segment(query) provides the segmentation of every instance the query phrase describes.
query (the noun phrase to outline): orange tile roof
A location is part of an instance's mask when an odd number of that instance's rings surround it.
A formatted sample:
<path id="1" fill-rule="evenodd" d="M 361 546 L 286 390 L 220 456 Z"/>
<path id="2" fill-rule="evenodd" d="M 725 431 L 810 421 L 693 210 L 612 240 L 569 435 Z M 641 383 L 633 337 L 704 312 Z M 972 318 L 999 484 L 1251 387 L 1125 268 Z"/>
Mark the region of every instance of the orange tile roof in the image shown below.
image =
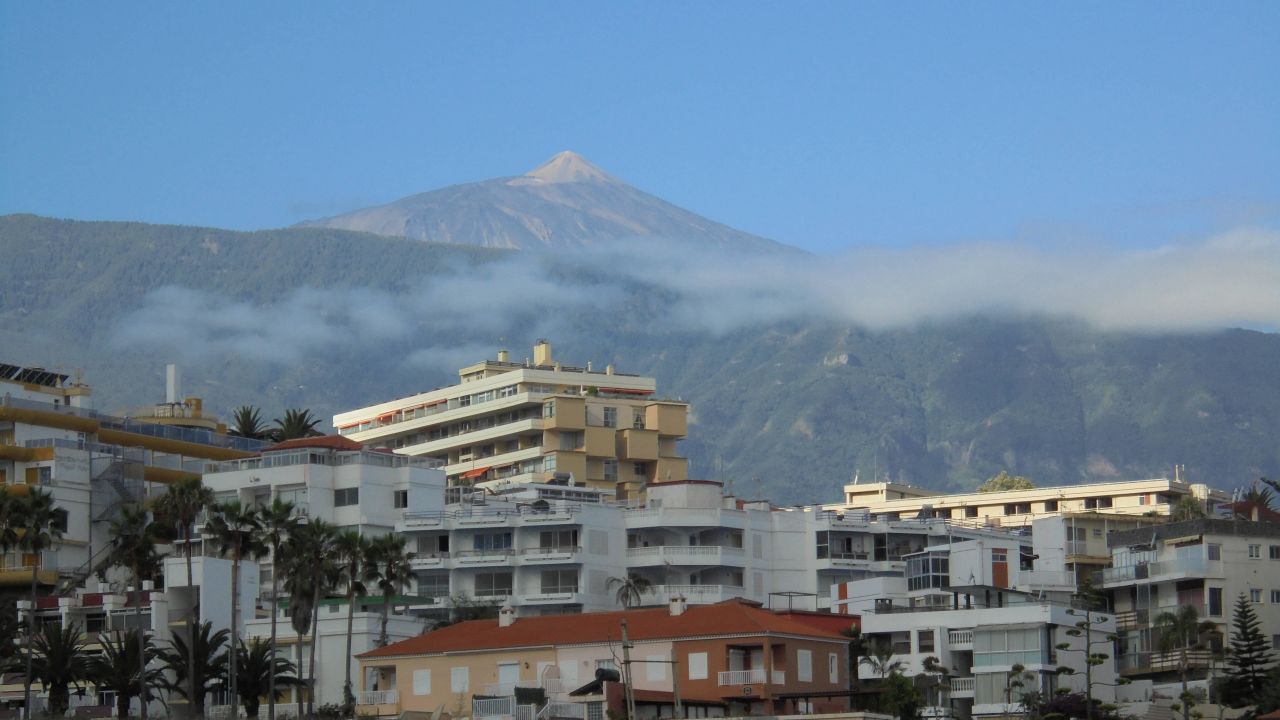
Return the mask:
<path id="1" fill-rule="evenodd" d="M 628 636 L 635 641 L 730 635 L 792 635 L 825 640 L 848 642 L 839 632 L 803 623 L 786 615 L 762 609 L 757 604 L 741 600 L 731 600 L 713 605 L 691 606 L 681 615 L 672 616 L 667 607 L 580 614 L 519 618 L 509 627 L 499 627 L 497 620 L 476 620 L 459 623 L 361 654 L 360 658 L 398 657 L 451 652 L 599 643 L 621 640 L 620 620 L 628 620 Z"/>
<path id="2" fill-rule="evenodd" d="M 313 437 L 301 438 L 284 441 L 265 449 L 264 452 L 272 452 L 303 448 L 313 448 L 330 449 L 342 451 L 357 451 L 363 448 L 361 444 L 343 436 L 335 435 L 322 435 Z"/>

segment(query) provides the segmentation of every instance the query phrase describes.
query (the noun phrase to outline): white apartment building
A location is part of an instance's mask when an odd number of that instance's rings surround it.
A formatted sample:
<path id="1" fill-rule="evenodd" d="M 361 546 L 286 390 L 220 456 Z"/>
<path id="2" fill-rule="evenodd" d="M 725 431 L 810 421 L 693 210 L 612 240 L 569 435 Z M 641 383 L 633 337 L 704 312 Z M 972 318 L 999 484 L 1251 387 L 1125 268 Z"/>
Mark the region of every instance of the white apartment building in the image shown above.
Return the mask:
<path id="1" fill-rule="evenodd" d="M 620 498 L 637 495 L 648 482 L 687 479 L 687 460 L 679 455 L 677 444 L 687 433 L 687 403 L 657 399 L 655 379 L 617 372 L 611 364 L 602 371 L 564 365 L 553 359 L 550 342 L 540 340 L 524 363 L 511 362 L 506 351 L 499 351 L 497 360 L 484 360 L 459 370 L 460 383 L 336 415 L 332 420 L 340 435 L 370 447 L 388 447 L 401 454 L 442 460 L 449 484 L 496 490 L 561 478 L 577 485 L 616 491 Z"/>
<path id="2" fill-rule="evenodd" d="M 1085 690 L 1085 635 L 1090 637 L 1093 652 L 1111 653 L 1109 637 L 1116 625 L 1111 613 L 1092 613 L 1092 629 L 1078 637 L 1068 634 L 1086 617 L 1069 602 L 1075 589 L 1073 576 L 1038 557 L 1041 548 L 1027 545 L 1025 538 L 1011 537 L 965 540 L 930 547 L 908 557 L 905 576 L 842 583 L 832 588 L 836 612 L 860 615 L 861 629 L 868 641 L 893 649 L 892 660 L 904 662 L 903 672 L 909 677 L 924 674 L 925 717 L 1007 717 L 1020 714 L 1019 693 L 1037 688 L 1049 696 L 1059 687 L 1078 692 Z M 1115 664 L 1109 659 L 1092 669 L 1093 695 L 1106 703 L 1115 700 Z M 926 658 L 935 658 L 942 672 L 930 674 L 926 669 Z M 863 664 L 859 676 L 868 679 L 879 677 L 871 666 Z M 1060 675 L 1055 671 L 1061 665 L 1079 670 L 1075 675 Z"/>
<path id="3" fill-rule="evenodd" d="M 1188 606 L 1196 608 L 1200 617 L 1218 626 L 1218 632 L 1207 635 L 1208 648 L 1189 652 L 1194 688 L 1204 703 L 1216 656 L 1229 636 L 1234 604 L 1241 595 L 1249 599 L 1273 648 L 1280 649 L 1280 524 L 1239 520 L 1200 519 L 1114 533 L 1110 536 L 1112 567 L 1099 572 L 1097 585 L 1109 594 L 1117 616 L 1118 645 L 1117 660 L 1119 672 L 1138 686 L 1145 685 L 1174 702 L 1182 690 L 1177 677 L 1178 654 L 1160 654 L 1157 621 L 1160 614 Z"/>

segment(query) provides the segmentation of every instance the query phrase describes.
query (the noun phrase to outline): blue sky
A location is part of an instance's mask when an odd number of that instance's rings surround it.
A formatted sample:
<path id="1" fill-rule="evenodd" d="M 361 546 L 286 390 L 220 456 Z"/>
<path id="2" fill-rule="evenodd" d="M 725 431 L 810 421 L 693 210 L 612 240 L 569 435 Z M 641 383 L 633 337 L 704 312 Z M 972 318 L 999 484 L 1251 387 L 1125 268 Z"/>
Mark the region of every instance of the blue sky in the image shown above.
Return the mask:
<path id="1" fill-rule="evenodd" d="M 523 172 L 564 148 L 576 150 L 607 171 L 665 199 L 736 227 L 822 253 L 868 245 L 915 246 L 994 240 L 1049 247 L 1083 244 L 1138 248 L 1175 243 L 1243 226 L 1280 226 L 1280 3 L 455 3 L 194 3 L 136 4 L 0 3 L 0 210 L 86 219 L 125 219 L 250 229 L 285 225 L 451 184 Z"/>

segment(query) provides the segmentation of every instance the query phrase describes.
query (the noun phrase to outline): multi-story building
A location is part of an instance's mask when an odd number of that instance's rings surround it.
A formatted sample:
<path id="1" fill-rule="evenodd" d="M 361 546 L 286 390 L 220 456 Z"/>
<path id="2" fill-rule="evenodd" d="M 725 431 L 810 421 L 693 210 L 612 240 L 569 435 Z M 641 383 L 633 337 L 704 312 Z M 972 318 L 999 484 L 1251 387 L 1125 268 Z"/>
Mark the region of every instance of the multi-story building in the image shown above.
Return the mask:
<path id="1" fill-rule="evenodd" d="M 635 497 L 648 482 L 687 479 L 687 460 L 679 455 L 677 444 L 687 433 L 687 404 L 656 398 L 655 379 L 617 372 L 611 364 L 602 371 L 564 365 L 554 360 L 550 343 L 544 340 L 534 347 L 532 361 L 511 362 L 506 351 L 499 351 L 497 360 L 485 360 L 461 369 L 459 384 L 335 415 L 333 422 L 341 435 L 370 447 L 388 447 L 401 454 L 443 460 L 449 484 L 498 490 L 516 485 L 567 478 L 574 485 L 616 490 L 619 498 Z"/>
<path id="2" fill-rule="evenodd" d="M 1206 701 L 1214 662 L 1228 634 L 1234 606 L 1241 595 L 1252 604 L 1263 632 L 1274 648 L 1280 648 L 1280 524 L 1239 520 L 1200 519 L 1113 533 L 1109 539 L 1112 567 L 1099 572 L 1097 585 L 1109 594 L 1115 612 L 1119 637 L 1117 661 L 1121 675 L 1176 703 L 1181 690 L 1177 679 L 1181 653 L 1160 653 L 1159 618 L 1162 613 L 1178 611 L 1182 607 L 1195 607 L 1199 617 L 1216 625 L 1217 631 L 1206 633 L 1202 647 L 1188 652 L 1193 689 Z"/>
<path id="3" fill-rule="evenodd" d="M 802 620 L 739 600 L 692 608 L 679 599 L 655 608 L 565 616 L 522 617 L 505 607 L 497 620 L 474 620 L 447 627 L 360 655 L 362 689 L 357 712 L 392 718 L 407 712 L 444 712 L 476 718 L 529 717 L 601 720 L 608 710 L 623 714 L 625 693 L 617 682 L 628 676 L 638 718 L 670 717 L 679 703 L 694 717 L 788 713 L 801 709 L 847 709 L 849 667 L 846 637 L 833 625 L 824 627 L 809 618 Z"/>
<path id="4" fill-rule="evenodd" d="M 833 588 L 835 612 L 861 615 L 861 631 L 873 646 L 888 648 L 907 676 L 918 677 L 926 698 L 925 717 L 1008 717 L 1021 714 L 1020 697 L 1023 692 L 1037 690 L 1050 697 L 1059 687 L 1080 693 L 1087 682 L 1083 673 L 1059 674 L 1058 667 L 1085 668 L 1087 637 L 1091 652 L 1109 655 L 1115 624 L 1111 614 L 1092 614 L 1087 632 L 1077 627 L 1087 619 L 1083 612 L 1073 607 L 1074 577 L 1052 562 L 1043 562 L 1037 546 L 1028 547 L 1024 538 L 966 540 L 935 546 L 907 557 L 906 576 L 847 582 Z M 1110 658 L 1092 668 L 1093 695 L 1107 703 L 1115 699 L 1115 667 Z M 870 663 L 859 668 L 862 678 L 880 678 Z"/>
<path id="5" fill-rule="evenodd" d="M 1220 506 L 1230 502 L 1229 494 L 1201 484 L 1191 484 L 1175 479 L 1158 478 L 1147 480 L 1096 483 L 1006 491 L 947 494 L 896 483 L 849 484 L 844 487 L 844 502 L 827 507 L 838 510 L 861 509 L 875 514 L 904 518 L 933 517 L 1004 527 L 1028 527 L 1035 519 L 1071 512 L 1085 512 L 1106 515 L 1151 515 L 1168 516 L 1181 499 L 1191 497 L 1203 503 L 1206 512 L 1212 514 Z"/>

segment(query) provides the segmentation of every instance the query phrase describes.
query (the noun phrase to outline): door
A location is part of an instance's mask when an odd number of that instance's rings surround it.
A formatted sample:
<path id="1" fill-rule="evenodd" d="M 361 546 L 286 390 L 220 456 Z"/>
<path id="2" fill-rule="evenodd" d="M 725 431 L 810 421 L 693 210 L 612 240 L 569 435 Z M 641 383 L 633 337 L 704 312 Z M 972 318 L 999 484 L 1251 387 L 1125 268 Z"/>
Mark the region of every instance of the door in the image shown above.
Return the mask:
<path id="1" fill-rule="evenodd" d="M 1009 588 L 1007 553 L 1007 549 L 992 549 L 991 553 L 992 563 L 991 567 L 992 571 L 992 584 L 997 587 L 1005 588 Z"/>
<path id="2" fill-rule="evenodd" d="M 498 665 L 498 682 L 504 694 L 508 692 L 518 684 L 519 680 L 519 663 L 503 663 Z"/>

